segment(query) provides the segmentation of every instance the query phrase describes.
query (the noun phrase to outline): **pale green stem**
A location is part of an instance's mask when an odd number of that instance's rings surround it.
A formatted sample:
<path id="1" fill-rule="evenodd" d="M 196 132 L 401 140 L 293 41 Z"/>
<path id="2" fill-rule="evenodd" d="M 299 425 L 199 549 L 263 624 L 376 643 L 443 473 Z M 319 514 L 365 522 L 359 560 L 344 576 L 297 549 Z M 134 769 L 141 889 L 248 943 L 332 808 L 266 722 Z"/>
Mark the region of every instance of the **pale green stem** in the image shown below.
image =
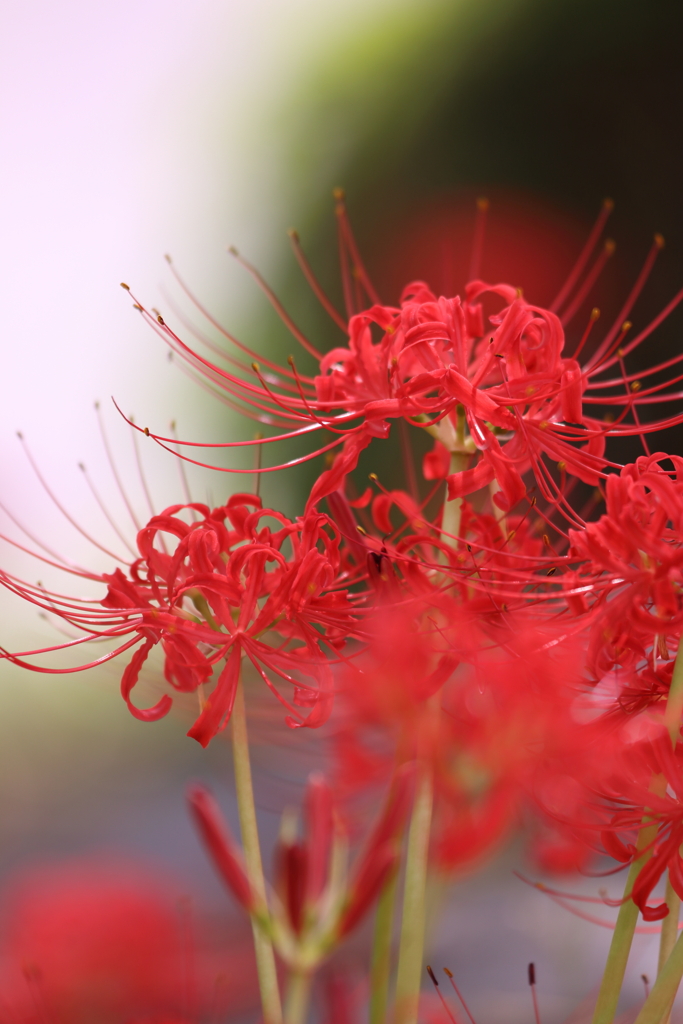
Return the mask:
<path id="1" fill-rule="evenodd" d="M 663 919 L 660 941 L 658 964 L 658 977 L 662 971 L 673 949 L 677 939 L 680 904 L 680 898 L 674 890 L 671 884 L 670 878 L 667 879 L 665 900 L 670 912 L 667 917 Z M 662 1020 L 662 1024 L 669 1024 L 672 1004 L 670 1004 Z"/>
<path id="2" fill-rule="evenodd" d="M 624 901 L 620 907 L 593 1018 L 593 1024 L 611 1024 L 615 1015 L 639 912 L 637 907 L 629 897 L 640 870 L 649 859 L 652 853 L 651 848 L 632 863 L 624 891 Z M 664 720 L 673 744 L 677 742 L 683 710 L 683 659 L 677 656 L 667 701 Z M 657 824 L 646 824 L 650 820 L 646 814 L 638 839 L 637 850 L 642 850 L 651 845 L 656 835 Z M 652 780 L 652 793 L 663 795 L 666 788 L 666 781 L 661 775 Z M 660 1017 L 667 1011 L 665 1006 Z M 668 967 L 660 972 L 661 976 Z M 667 977 L 673 976 L 668 972 Z"/>
<path id="3" fill-rule="evenodd" d="M 669 915 L 662 920 L 658 964 L 658 977 L 662 971 L 675 945 L 678 935 L 678 925 L 681 899 L 671 885 L 670 877 L 667 881 L 665 901 L 669 909 Z M 674 748 L 679 738 L 681 717 L 683 713 L 683 659 L 677 659 L 674 668 L 665 715 L 665 723 L 670 735 Z M 663 1018 L 662 1024 L 669 1024 L 671 1006 L 670 1004 Z"/>
<path id="4" fill-rule="evenodd" d="M 620 907 L 608 955 L 604 973 L 593 1018 L 593 1024 L 611 1024 L 615 1014 L 639 913 L 638 907 L 629 897 L 642 866 L 650 859 L 652 850 L 648 850 L 631 864 L 624 891 L 623 901 Z M 651 844 L 656 834 L 656 825 L 640 829 L 637 848 L 641 849 Z"/>
<path id="5" fill-rule="evenodd" d="M 285 1007 L 285 1024 L 305 1024 L 308 1008 L 312 978 L 312 972 L 293 970 L 289 976 Z"/>
<path id="6" fill-rule="evenodd" d="M 635 1024 L 659 1024 L 668 1013 L 677 991 L 683 974 L 683 934 L 677 940 L 670 955 L 658 976 L 654 986 L 636 1019 Z"/>
<path id="7" fill-rule="evenodd" d="M 427 878 L 429 841 L 433 800 L 433 785 L 430 768 L 423 764 L 419 776 L 409 832 L 405 868 L 404 892 L 396 990 L 395 1024 L 416 1024 L 422 976 L 425 926 L 425 894 Z"/>
<path id="8" fill-rule="evenodd" d="M 442 523 L 442 541 L 454 547 L 458 542 L 453 539 L 458 537 L 460 533 L 461 512 L 463 502 L 463 498 L 456 498 L 451 501 L 446 499 L 443 506 Z M 460 472 L 466 469 L 469 461 L 469 456 L 460 452 L 451 452 L 449 474 Z"/>
<path id="9" fill-rule="evenodd" d="M 263 873 L 250 765 L 246 713 L 243 684 L 241 678 L 238 682 L 234 706 L 231 718 L 233 755 L 235 783 L 245 864 L 251 884 L 261 904 L 267 906 L 265 881 Z M 273 946 L 256 921 L 252 919 L 253 938 L 264 1024 L 282 1024 L 282 1012 Z"/>
<path id="10" fill-rule="evenodd" d="M 665 712 L 664 720 L 674 746 L 678 742 L 683 711 L 683 659 L 676 656 Z"/>
<path id="11" fill-rule="evenodd" d="M 662 973 L 678 938 L 678 922 L 682 900 L 671 884 L 671 879 L 667 879 L 667 893 L 666 898 L 669 913 L 661 924 L 661 933 L 659 937 L 659 956 L 657 964 L 657 977 Z M 673 672 L 665 716 L 665 721 L 674 747 L 678 741 L 683 710 L 683 660 L 677 657 Z M 669 1024 L 673 1002 L 673 998 L 663 1018 L 663 1024 Z"/>
<path id="12" fill-rule="evenodd" d="M 680 904 L 680 898 L 674 890 L 669 879 L 667 881 L 665 901 L 669 909 L 669 915 L 663 919 L 661 932 L 658 965 L 658 974 L 661 972 L 671 953 L 677 939 Z"/>
<path id="13" fill-rule="evenodd" d="M 379 898 L 376 911 L 370 975 L 370 991 L 369 1024 L 385 1024 L 388 1002 L 391 961 L 391 948 L 393 931 L 394 909 L 398 877 L 395 871 L 385 884 Z"/>

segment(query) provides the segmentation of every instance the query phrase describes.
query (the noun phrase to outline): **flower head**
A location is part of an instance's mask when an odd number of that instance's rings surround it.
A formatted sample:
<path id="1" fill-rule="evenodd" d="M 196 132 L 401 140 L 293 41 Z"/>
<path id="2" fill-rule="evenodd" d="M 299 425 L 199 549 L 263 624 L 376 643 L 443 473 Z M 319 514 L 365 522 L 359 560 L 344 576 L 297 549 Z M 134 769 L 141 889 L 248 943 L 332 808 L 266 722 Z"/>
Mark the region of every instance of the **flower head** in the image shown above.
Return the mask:
<path id="1" fill-rule="evenodd" d="M 287 721 L 292 726 L 318 727 L 329 715 L 332 699 L 331 673 L 323 654 L 323 644 L 336 651 L 354 628 L 353 606 L 338 578 L 340 566 L 338 533 L 327 517 L 315 512 L 293 522 L 278 512 L 262 508 L 258 496 L 233 494 L 226 505 L 215 509 L 199 504 L 172 506 L 150 520 L 137 535 L 138 556 L 127 569 L 90 577 L 107 585 L 106 594 L 95 605 L 28 586 L 4 575 L 1 582 L 7 587 L 84 632 L 84 640 L 95 637 L 130 637 L 106 658 L 136 648 L 122 676 L 121 692 L 133 716 L 149 722 L 167 715 L 173 701 L 167 693 L 152 708 L 138 709 L 131 696 L 145 662 L 154 647 L 162 647 L 165 678 L 174 691 L 199 693 L 200 715 L 188 733 L 205 747 L 230 718 L 243 656 L 288 712 Z M 32 667 L 25 658 L 42 652 L 32 651 L 4 655 L 16 663 Z M 280 692 L 283 685 L 291 689 L 291 698 Z"/>

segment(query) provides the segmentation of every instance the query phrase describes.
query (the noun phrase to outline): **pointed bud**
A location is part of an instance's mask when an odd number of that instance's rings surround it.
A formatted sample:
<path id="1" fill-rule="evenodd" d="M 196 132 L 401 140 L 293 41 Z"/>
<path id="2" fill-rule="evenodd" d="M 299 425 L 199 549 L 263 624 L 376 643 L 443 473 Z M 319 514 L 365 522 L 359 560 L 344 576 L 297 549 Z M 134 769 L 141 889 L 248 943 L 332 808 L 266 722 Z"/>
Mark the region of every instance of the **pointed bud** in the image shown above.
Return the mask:
<path id="1" fill-rule="evenodd" d="M 306 811 L 308 842 L 308 874 L 306 890 L 306 900 L 313 903 L 317 900 L 324 888 L 327 881 L 333 830 L 333 802 L 332 791 L 321 773 L 315 771 L 309 778 L 306 796 Z"/>
<path id="2" fill-rule="evenodd" d="M 298 935 L 302 930 L 304 918 L 304 905 L 308 872 L 308 852 L 303 844 L 296 843 L 283 849 L 283 861 L 286 905 L 288 915 L 293 931 Z"/>
<path id="3" fill-rule="evenodd" d="M 246 873 L 239 848 L 234 840 L 215 800 L 209 791 L 201 786 L 192 786 L 187 795 L 191 813 L 203 843 L 221 877 L 241 905 L 250 913 L 254 910 L 256 902 L 255 897 Z"/>
<path id="4" fill-rule="evenodd" d="M 287 808 L 282 815 L 278 837 L 274 850 L 274 869 L 275 888 L 287 914 L 292 930 L 299 936 L 303 925 L 308 869 L 308 852 L 305 845 L 298 841 L 298 819 L 295 812 Z"/>
<path id="5" fill-rule="evenodd" d="M 365 856 L 372 855 L 372 849 L 376 850 L 392 840 L 401 832 L 409 812 L 415 774 L 415 763 L 408 763 L 401 766 L 395 774 L 389 794 L 382 813 L 374 828 L 369 840 Z"/>
<path id="6" fill-rule="evenodd" d="M 355 875 L 346 906 L 341 916 L 338 926 L 338 937 L 342 938 L 350 932 L 369 909 L 385 883 L 398 865 L 398 855 L 389 843 L 384 846 L 373 851 L 373 855 L 364 857 Z"/>

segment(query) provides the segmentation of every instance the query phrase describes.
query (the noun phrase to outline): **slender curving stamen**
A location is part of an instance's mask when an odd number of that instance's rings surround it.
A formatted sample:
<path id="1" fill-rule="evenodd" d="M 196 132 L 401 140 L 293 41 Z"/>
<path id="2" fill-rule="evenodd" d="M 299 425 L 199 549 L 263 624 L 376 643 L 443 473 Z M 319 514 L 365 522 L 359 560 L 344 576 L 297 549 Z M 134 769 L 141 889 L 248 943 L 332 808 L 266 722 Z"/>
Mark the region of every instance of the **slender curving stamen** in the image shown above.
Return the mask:
<path id="1" fill-rule="evenodd" d="M 573 354 L 573 358 L 577 359 L 587 342 L 594 326 L 600 316 L 600 308 L 594 307 L 591 312 L 588 323 L 576 349 Z"/>
<path id="2" fill-rule="evenodd" d="M 193 304 L 211 325 L 227 340 L 251 359 L 259 359 L 262 363 L 275 371 L 286 375 L 286 371 L 277 364 L 260 355 L 242 342 L 221 324 L 200 301 L 192 291 L 178 272 L 170 256 L 167 254 L 165 258 L 171 268 L 171 272 L 182 290 Z M 135 300 L 140 310 L 144 308 Z M 126 291 L 131 291 L 126 285 Z"/>
<path id="3" fill-rule="evenodd" d="M 487 218 L 489 207 L 489 200 L 484 197 L 479 197 L 476 202 L 476 211 L 471 256 L 468 280 L 473 281 L 478 279 L 481 275 L 481 267 L 483 255 L 485 233 Z"/>
<path id="4" fill-rule="evenodd" d="M 137 552 L 119 526 L 107 507 L 104 501 L 96 488 L 84 463 L 80 462 L 78 466 L 82 473 L 87 485 L 103 514 L 119 538 L 133 557 L 137 557 Z"/>
<path id="5" fill-rule="evenodd" d="M 622 308 L 616 318 L 613 325 L 593 355 L 588 361 L 586 368 L 591 370 L 605 358 L 615 339 L 620 332 L 623 324 L 627 319 L 634 305 L 650 275 L 659 252 L 663 249 L 665 243 L 662 235 L 656 234 L 643 266 Z"/>
<path id="6" fill-rule="evenodd" d="M 444 972 L 447 976 L 452 987 L 466 1012 L 471 1024 L 476 1024 L 472 1014 L 459 989 L 455 982 L 452 972 L 447 968 L 443 968 Z"/>
<path id="7" fill-rule="evenodd" d="M 297 339 L 304 349 L 317 360 L 322 359 L 322 353 L 316 349 L 294 322 L 280 301 L 260 273 L 250 262 L 243 258 L 235 247 L 231 246 L 228 251 L 252 276 L 268 299 L 278 315 L 293 336 Z"/>
<path id="8" fill-rule="evenodd" d="M 109 466 L 120 494 L 137 532 L 141 529 L 141 525 L 135 513 L 122 482 L 117 469 L 116 463 L 113 457 L 109 443 L 107 434 L 105 430 L 99 401 L 94 404 L 101 438 Z"/>
<path id="9" fill-rule="evenodd" d="M 577 293 L 574 299 L 561 316 L 560 321 L 563 327 L 570 323 L 588 296 L 615 250 L 617 246 L 613 240 L 607 239 L 601 252 Z"/>
<path id="10" fill-rule="evenodd" d="M 126 559 L 117 554 L 99 542 L 93 537 L 79 524 L 58 499 L 47 483 L 32 455 L 23 435 L 19 431 L 17 435 L 21 443 L 28 461 L 41 485 L 59 511 L 64 517 L 86 540 L 105 554 L 119 562 L 127 564 Z"/>
<path id="11" fill-rule="evenodd" d="M 556 312 L 568 298 L 579 279 L 597 244 L 604 228 L 606 222 L 614 207 L 612 199 L 606 198 L 603 202 L 599 215 L 577 260 L 560 291 L 549 308 L 551 312 Z"/>
<path id="12" fill-rule="evenodd" d="M 340 237 L 344 242 L 352 261 L 351 278 L 357 281 L 364 289 L 368 297 L 373 304 L 381 304 L 381 300 L 368 275 L 358 249 L 349 220 L 346 207 L 345 194 L 344 190 L 338 188 L 333 191 L 333 195 L 336 201 L 335 209 Z"/>
<path id="13" fill-rule="evenodd" d="M 334 306 L 318 281 L 302 248 L 298 232 L 292 228 L 288 233 L 296 259 L 299 264 L 310 287 L 320 303 L 331 318 L 344 333 L 348 336 L 348 324 Z"/>
<path id="14" fill-rule="evenodd" d="M 452 1024 L 457 1024 L 457 1021 L 453 1013 L 447 1003 L 443 994 L 440 989 L 438 981 L 430 965 L 426 965 L 426 970 L 432 982 L 436 992 Z"/>

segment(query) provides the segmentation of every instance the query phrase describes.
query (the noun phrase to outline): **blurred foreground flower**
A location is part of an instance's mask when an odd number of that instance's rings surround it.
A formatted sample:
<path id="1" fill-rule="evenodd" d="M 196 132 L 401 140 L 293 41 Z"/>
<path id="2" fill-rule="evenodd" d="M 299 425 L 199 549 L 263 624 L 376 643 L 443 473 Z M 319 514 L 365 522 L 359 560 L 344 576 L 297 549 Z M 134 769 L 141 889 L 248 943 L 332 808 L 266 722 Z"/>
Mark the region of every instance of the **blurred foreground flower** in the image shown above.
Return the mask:
<path id="1" fill-rule="evenodd" d="M 32 869 L 12 879 L 3 899 L 2 1019 L 11 1022 L 70 1024 L 124 1024 L 192 1024 L 215 1012 L 223 1019 L 253 1006 L 257 987 L 252 956 L 242 941 L 239 927 L 228 945 L 207 945 L 207 926 L 192 915 L 190 902 L 162 883 L 150 869 L 115 859 L 92 858 Z"/>

